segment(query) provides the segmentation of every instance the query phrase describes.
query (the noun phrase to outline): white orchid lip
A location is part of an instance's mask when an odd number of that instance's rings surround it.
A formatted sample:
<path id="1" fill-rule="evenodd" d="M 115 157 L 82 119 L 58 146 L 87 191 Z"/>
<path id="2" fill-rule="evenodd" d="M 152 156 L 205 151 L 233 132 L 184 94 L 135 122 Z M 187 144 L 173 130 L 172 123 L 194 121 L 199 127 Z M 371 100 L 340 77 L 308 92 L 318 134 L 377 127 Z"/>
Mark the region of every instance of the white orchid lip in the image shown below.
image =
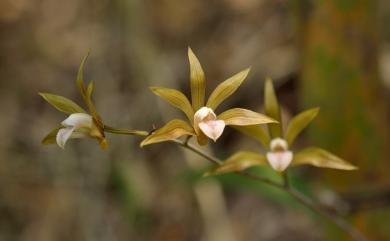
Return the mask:
<path id="1" fill-rule="evenodd" d="M 289 151 L 287 142 L 284 139 L 280 138 L 276 138 L 271 141 L 270 146 L 271 151 L 266 154 L 267 159 L 272 168 L 277 171 L 280 172 L 284 171 L 290 164 L 293 158 L 293 154 L 292 151 Z"/>
<path id="2" fill-rule="evenodd" d="M 92 128 L 93 124 L 93 120 L 91 115 L 84 113 L 73 113 L 61 123 L 62 125 L 66 127 L 87 128 Z"/>
<path id="3" fill-rule="evenodd" d="M 61 123 L 64 127 L 59 130 L 56 136 L 56 141 L 58 145 L 62 148 L 65 148 L 65 145 L 67 141 L 71 138 L 80 138 L 88 136 L 91 131 L 95 129 L 95 124 L 94 124 L 92 116 L 85 113 L 73 113 Z"/>
<path id="4" fill-rule="evenodd" d="M 225 127 L 225 122 L 222 120 L 218 120 L 214 112 L 211 108 L 207 107 L 202 107 L 195 113 L 194 118 L 194 123 L 195 129 L 199 129 L 208 137 L 214 140 L 215 141 L 221 136 Z"/>

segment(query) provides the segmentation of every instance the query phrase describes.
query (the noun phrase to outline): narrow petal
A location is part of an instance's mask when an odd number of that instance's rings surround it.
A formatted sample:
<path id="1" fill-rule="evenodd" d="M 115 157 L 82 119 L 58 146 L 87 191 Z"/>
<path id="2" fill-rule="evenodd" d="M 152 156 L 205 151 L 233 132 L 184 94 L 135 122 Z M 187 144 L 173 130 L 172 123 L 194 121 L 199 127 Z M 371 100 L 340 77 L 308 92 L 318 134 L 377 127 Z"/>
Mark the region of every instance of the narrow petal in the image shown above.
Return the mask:
<path id="1" fill-rule="evenodd" d="M 247 125 L 265 124 L 268 123 L 276 123 L 277 121 L 269 117 L 259 113 L 249 110 L 241 108 L 234 108 L 226 111 L 220 114 L 217 118 L 225 121 L 226 125 L 246 126 Z"/>
<path id="2" fill-rule="evenodd" d="M 184 135 L 195 135 L 193 128 L 190 125 L 183 121 L 178 119 L 174 119 L 161 128 L 157 130 L 142 141 L 141 146 L 142 147 L 146 145 L 162 142 L 167 141 L 173 140 L 180 137 Z"/>
<path id="3" fill-rule="evenodd" d="M 71 136 L 73 132 L 75 129 L 75 127 L 65 127 L 67 128 L 63 128 L 57 131 L 56 141 L 58 145 L 59 146 L 64 149 L 67 141 Z"/>
<path id="4" fill-rule="evenodd" d="M 163 99 L 175 107 L 178 108 L 184 112 L 191 122 L 192 121 L 193 121 L 194 116 L 194 112 L 192 107 L 189 101 L 185 95 L 179 91 L 174 89 L 165 88 L 159 87 L 150 87 L 151 91 L 155 94 Z"/>
<path id="5" fill-rule="evenodd" d="M 87 60 L 89 56 L 89 51 L 86 56 L 83 59 L 80 65 L 78 70 L 76 83 L 79 89 L 81 96 L 83 97 L 84 101 L 88 108 L 89 112 L 94 118 L 96 122 L 97 125 L 102 129 L 104 126 L 102 119 L 97 111 L 95 106 L 92 100 L 93 83 L 91 81 L 86 88 L 84 81 L 84 68 L 86 61 Z"/>
<path id="6" fill-rule="evenodd" d="M 264 145 L 262 146 L 268 147 L 270 143 L 270 138 L 268 134 L 265 129 L 264 129 L 259 125 L 250 125 L 248 126 L 233 126 L 233 128 L 248 136 Z"/>
<path id="7" fill-rule="evenodd" d="M 280 109 L 277 97 L 274 88 L 272 80 L 269 78 L 266 79 L 264 90 L 264 104 L 265 114 L 270 117 L 278 121 L 280 123 L 278 124 L 268 124 L 270 134 L 272 138 L 278 137 L 282 136 L 283 132 L 281 122 L 282 124 Z"/>
<path id="8" fill-rule="evenodd" d="M 289 145 L 291 146 L 295 139 L 312 121 L 317 115 L 319 111 L 319 108 L 313 108 L 302 112 L 294 117 L 289 123 L 286 132 L 286 139 Z"/>
<path id="9" fill-rule="evenodd" d="M 92 128 L 93 124 L 92 116 L 89 115 L 84 113 L 73 113 L 75 114 L 71 114 L 68 118 L 64 120 L 61 124 L 66 127 L 85 128 Z"/>
<path id="10" fill-rule="evenodd" d="M 215 110 L 224 100 L 230 96 L 237 90 L 244 80 L 248 74 L 250 70 L 250 68 L 248 68 L 236 74 L 223 82 L 217 86 L 210 96 L 207 102 L 207 106 Z"/>
<path id="11" fill-rule="evenodd" d="M 201 122 L 199 124 L 199 128 L 201 129 L 204 134 L 215 141 L 220 137 L 223 132 L 225 126 L 225 122 L 222 120 L 211 120 L 207 121 Z"/>
<path id="12" fill-rule="evenodd" d="M 289 165 L 291 162 L 293 158 L 293 153 L 290 151 L 285 151 L 281 152 L 268 152 L 266 156 L 267 156 L 267 159 L 272 168 L 277 171 L 280 172 L 284 171 Z"/>
<path id="13" fill-rule="evenodd" d="M 207 176 L 220 174 L 234 172 L 241 171 L 254 166 L 260 166 L 265 165 L 267 164 L 266 157 L 263 155 L 258 153 L 247 151 L 242 151 L 237 153 L 236 153 L 227 159 L 219 166 L 213 168 L 204 174 L 204 176 Z"/>
<path id="14" fill-rule="evenodd" d="M 298 152 L 295 156 L 293 160 L 292 165 L 310 165 L 322 168 L 328 168 L 344 170 L 356 170 L 357 167 L 335 155 L 323 149 L 315 147 L 310 147 Z"/>
<path id="15" fill-rule="evenodd" d="M 205 99 L 205 78 L 203 70 L 200 63 L 198 59 L 190 48 L 188 48 L 188 55 L 190 66 L 190 70 L 191 90 L 192 104 L 193 108 L 195 111 L 202 107 L 204 105 Z"/>
<path id="16" fill-rule="evenodd" d="M 39 93 L 39 95 L 43 97 L 46 101 L 58 110 L 65 113 L 69 114 L 76 113 L 82 113 L 86 111 L 81 108 L 81 107 L 71 100 L 65 97 L 57 95 L 46 93 Z"/>

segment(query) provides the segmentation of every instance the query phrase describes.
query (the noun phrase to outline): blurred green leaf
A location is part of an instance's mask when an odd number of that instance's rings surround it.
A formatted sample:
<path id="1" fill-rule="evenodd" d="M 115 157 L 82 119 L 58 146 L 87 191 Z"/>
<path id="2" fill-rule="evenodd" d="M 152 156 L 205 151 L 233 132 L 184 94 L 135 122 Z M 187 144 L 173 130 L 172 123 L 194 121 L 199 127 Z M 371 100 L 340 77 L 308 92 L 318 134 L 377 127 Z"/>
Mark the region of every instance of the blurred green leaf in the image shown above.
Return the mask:
<path id="1" fill-rule="evenodd" d="M 268 77 L 265 82 L 264 96 L 265 114 L 279 122 L 279 124 L 270 124 L 268 125 L 270 134 L 272 138 L 281 137 L 282 135 L 282 122 L 281 118 L 280 109 L 277 98 L 275 92 L 272 80 Z"/>
<path id="2" fill-rule="evenodd" d="M 248 168 L 253 166 L 257 166 L 266 165 L 267 163 L 266 157 L 258 153 L 246 151 L 242 151 L 237 153 L 236 153 L 227 159 L 220 165 L 210 170 L 203 175 L 205 176 L 216 175 L 225 173 L 234 172 L 240 171 Z"/>
<path id="3" fill-rule="evenodd" d="M 188 54 L 190 66 L 191 93 L 192 103 L 192 104 L 194 111 L 196 111 L 200 108 L 204 106 L 205 100 L 205 90 L 206 86 L 205 81 L 205 76 L 202 68 L 200 63 L 198 59 L 190 48 L 188 48 Z"/>
<path id="4" fill-rule="evenodd" d="M 225 124 L 228 125 L 234 125 L 239 126 L 252 125 L 261 124 L 272 123 L 276 122 L 276 121 L 264 115 L 250 110 L 239 108 L 234 108 L 226 111 L 218 115 L 217 119 L 224 120 Z"/>
<path id="5" fill-rule="evenodd" d="M 182 120 L 176 119 L 174 119 L 161 128 L 157 130 L 145 139 L 144 139 L 140 145 L 142 147 L 146 145 L 152 144 L 165 141 L 173 140 L 180 137 L 180 136 L 187 135 L 195 135 L 194 129 L 186 122 Z"/>
<path id="6" fill-rule="evenodd" d="M 219 106 L 219 104 L 235 92 L 242 83 L 247 76 L 250 70 L 250 68 L 249 68 L 240 72 L 226 80 L 217 86 L 215 90 L 213 91 L 208 100 L 206 106 L 214 110 Z"/>
<path id="7" fill-rule="evenodd" d="M 179 91 L 173 89 L 158 87 L 150 87 L 151 91 L 155 94 L 163 99 L 175 107 L 178 108 L 184 112 L 190 121 L 193 121 L 194 113 L 193 109 L 189 101 L 185 95 Z"/>
<path id="8" fill-rule="evenodd" d="M 267 132 L 259 125 L 250 125 L 246 126 L 232 126 L 233 128 L 250 137 L 254 139 L 262 144 L 266 147 L 268 148 L 270 143 L 270 138 Z"/>
<path id="9" fill-rule="evenodd" d="M 42 139 L 41 143 L 44 145 L 55 144 L 56 142 L 56 138 L 58 131 L 63 127 L 58 127 L 54 129 L 48 134 L 47 135 L 47 136 Z"/>
<path id="10" fill-rule="evenodd" d="M 294 165 L 306 165 L 304 164 L 312 165 L 317 167 L 326 168 L 330 168 L 344 170 L 356 170 L 357 167 L 344 160 L 329 152 L 323 149 L 315 147 L 310 147 L 298 152 L 295 154 L 291 164 Z"/>
<path id="11" fill-rule="evenodd" d="M 57 95 L 46 93 L 39 93 L 39 95 L 43 97 L 46 101 L 58 110 L 65 113 L 69 114 L 76 113 L 85 113 L 85 111 L 81 107 L 71 100 L 65 97 Z"/>
<path id="12" fill-rule="evenodd" d="M 307 110 L 297 115 L 290 121 L 286 131 L 286 139 L 289 145 L 291 146 L 295 139 L 301 132 L 303 129 L 307 127 L 310 123 L 317 115 L 319 111 L 319 108 L 314 108 Z"/>

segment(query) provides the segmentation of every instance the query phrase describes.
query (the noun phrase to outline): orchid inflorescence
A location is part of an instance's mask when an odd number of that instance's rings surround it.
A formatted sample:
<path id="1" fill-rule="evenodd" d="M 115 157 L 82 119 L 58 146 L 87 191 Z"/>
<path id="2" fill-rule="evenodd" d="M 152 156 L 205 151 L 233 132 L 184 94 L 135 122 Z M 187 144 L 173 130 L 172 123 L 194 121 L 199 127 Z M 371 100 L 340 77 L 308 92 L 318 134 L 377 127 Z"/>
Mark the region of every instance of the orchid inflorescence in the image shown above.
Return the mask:
<path id="1" fill-rule="evenodd" d="M 357 168 L 346 161 L 327 151 L 317 147 L 311 147 L 295 152 L 289 149 L 293 144 L 295 139 L 300 133 L 318 114 L 320 108 L 313 108 L 300 113 L 291 120 L 284 134 L 280 108 L 271 79 L 266 79 L 264 91 L 264 109 L 266 115 L 242 108 L 233 108 L 216 115 L 215 111 L 220 104 L 237 90 L 249 73 L 250 69 L 246 69 L 232 76 L 218 85 L 206 101 L 205 95 L 206 85 L 205 74 L 198 59 L 189 47 L 188 54 L 190 69 L 191 102 L 182 92 L 174 89 L 159 87 L 150 87 L 151 91 L 173 106 L 179 109 L 186 115 L 188 122 L 178 119 L 173 119 L 162 127 L 149 133 L 144 131 L 116 129 L 105 125 L 92 100 L 93 84 L 92 80 L 86 87 L 83 78 L 83 70 L 88 54 L 82 61 L 77 74 L 76 84 L 87 108 L 88 112 L 71 100 L 62 96 L 45 93 L 39 93 L 43 98 L 57 109 L 69 115 L 59 126 L 53 130 L 43 139 L 42 144 L 49 144 L 57 143 L 61 148 L 65 148 L 67 141 L 72 138 L 93 138 L 98 140 L 103 150 L 108 146 L 105 136 L 105 132 L 136 135 L 147 137 L 140 143 L 141 147 L 156 143 L 175 140 L 183 136 L 189 138 L 196 137 L 199 145 L 207 145 L 209 137 L 215 142 L 223 133 L 225 126 L 231 126 L 246 135 L 260 142 L 268 151 L 264 153 L 249 151 L 240 151 L 227 158 L 223 163 L 208 171 L 205 175 L 213 175 L 240 171 L 250 167 L 268 165 L 278 172 L 286 171 L 287 167 L 308 164 L 318 167 L 348 170 L 353 170 Z M 265 123 L 268 127 L 268 133 L 261 125 Z"/>
<path id="2" fill-rule="evenodd" d="M 231 108 L 216 116 L 215 112 L 220 104 L 237 90 L 249 73 L 250 69 L 246 69 L 232 76 L 218 85 L 206 101 L 206 82 L 204 72 L 198 59 L 189 47 L 188 52 L 190 71 L 191 102 L 182 92 L 174 89 L 159 87 L 149 87 L 153 93 L 183 112 L 188 120 L 173 119 L 158 129 L 147 131 L 114 128 L 105 124 L 99 114 L 92 100 L 93 88 L 93 81 L 89 82 L 87 87 L 84 83 L 83 70 L 88 54 L 82 61 L 77 74 L 76 84 L 86 107 L 87 111 L 71 100 L 62 96 L 46 93 L 39 93 L 43 98 L 58 110 L 70 115 L 55 128 L 42 140 L 43 144 L 56 144 L 64 149 L 68 140 L 74 138 L 90 138 L 98 140 L 101 148 L 105 150 L 108 146 L 105 133 L 123 134 L 147 137 L 141 142 L 140 147 L 152 144 L 169 141 L 180 145 L 194 152 L 217 165 L 205 173 L 204 176 L 217 175 L 227 173 L 234 173 L 268 184 L 285 191 L 306 206 L 328 218 L 356 240 L 366 240 L 360 232 L 341 218 L 322 209 L 311 200 L 303 198 L 301 194 L 290 188 L 286 173 L 287 168 L 291 166 L 308 165 L 324 168 L 330 168 L 342 170 L 355 170 L 357 167 L 329 152 L 318 147 L 310 147 L 299 150 L 293 150 L 294 142 L 297 136 L 309 125 L 319 112 L 319 108 L 314 108 L 304 111 L 293 117 L 284 131 L 280 107 L 271 78 L 265 81 L 264 96 L 264 107 L 265 115 L 244 108 Z M 198 149 L 188 142 L 192 137 L 196 137 L 197 143 L 202 146 L 207 144 L 209 139 L 216 141 L 220 138 L 226 126 L 230 126 L 247 136 L 259 142 L 266 151 L 238 151 L 223 161 L 209 155 Z M 255 176 L 244 170 L 252 167 L 268 165 L 283 177 L 283 183 L 276 182 L 259 176 Z"/>

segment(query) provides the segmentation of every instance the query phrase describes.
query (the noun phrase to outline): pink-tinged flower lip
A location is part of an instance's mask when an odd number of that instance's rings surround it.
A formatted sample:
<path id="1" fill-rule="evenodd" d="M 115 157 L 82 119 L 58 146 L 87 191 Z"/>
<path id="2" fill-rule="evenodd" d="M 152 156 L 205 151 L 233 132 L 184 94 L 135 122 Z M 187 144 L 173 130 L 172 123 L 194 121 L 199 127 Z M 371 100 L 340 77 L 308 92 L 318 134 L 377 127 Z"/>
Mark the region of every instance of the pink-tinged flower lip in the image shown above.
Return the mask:
<path id="1" fill-rule="evenodd" d="M 218 120 L 214 112 L 211 108 L 206 107 L 202 107 L 195 113 L 194 118 L 194 125 L 195 129 L 199 128 L 206 136 L 215 141 L 221 136 L 225 127 L 225 122 L 222 120 Z"/>
<path id="2" fill-rule="evenodd" d="M 271 141 L 270 146 L 270 150 L 272 151 L 267 152 L 266 156 L 269 163 L 273 169 L 279 172 L 281 172 L 285 170 L 290 164 L 293 158 L 293 154 L 292 152 L 288 150 L 288 146 L 287 142 L 283 139 L 279 138 L 276 138 Z"/>

